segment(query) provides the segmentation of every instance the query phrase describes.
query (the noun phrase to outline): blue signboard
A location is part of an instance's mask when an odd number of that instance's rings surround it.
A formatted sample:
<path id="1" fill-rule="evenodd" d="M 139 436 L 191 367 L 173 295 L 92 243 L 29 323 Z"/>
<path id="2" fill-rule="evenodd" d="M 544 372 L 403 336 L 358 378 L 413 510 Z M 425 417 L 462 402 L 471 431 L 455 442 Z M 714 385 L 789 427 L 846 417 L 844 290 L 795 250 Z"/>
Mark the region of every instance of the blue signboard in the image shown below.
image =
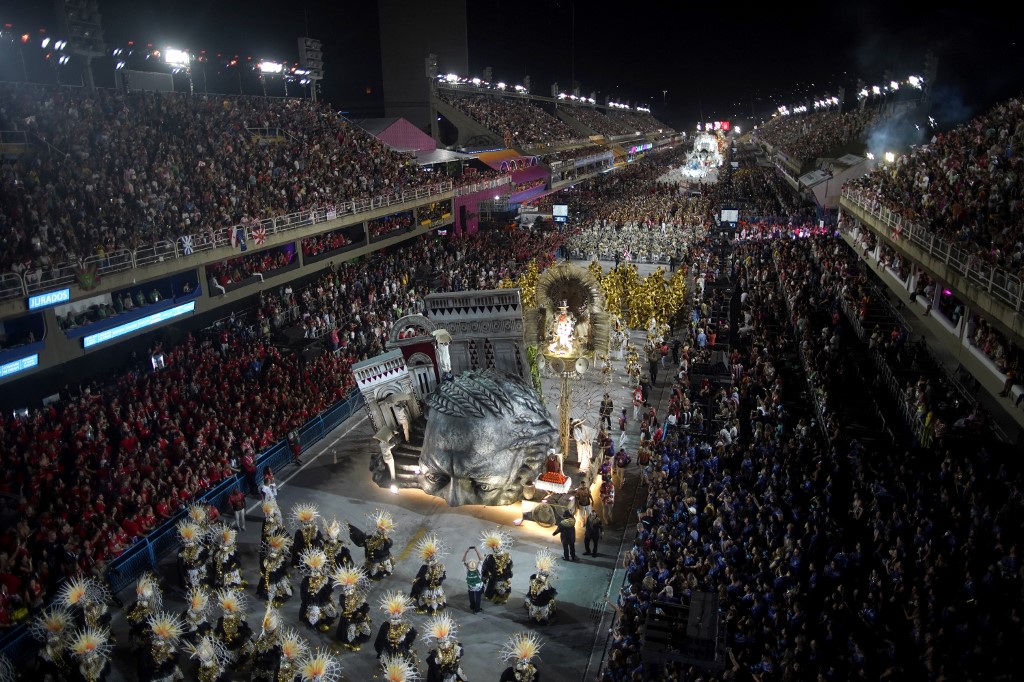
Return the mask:
<path id="1" fill-rule="evenodd" d="M 28 302 L 28 309 L 31 311 L 67 302 L 70 300 L 70 287 L 40 294 L 29 297 Z"/>
<path id="2" fill-rule="evenodd" d="M 83 340 L 83 347 L 87 348 L 160 323 L 178 316 L 192 312 L 195 307 L 195 301 L 191 301 L 182 305 L 176 306 L 94 334 L 85 336 Z"/>
<path id="3" fill-rule="evenodd" d="M 38 354 L 32 354 L 11 362 L 0 365 L 0 378 L 7 377 L 38 365 L 39 358 Z"/>

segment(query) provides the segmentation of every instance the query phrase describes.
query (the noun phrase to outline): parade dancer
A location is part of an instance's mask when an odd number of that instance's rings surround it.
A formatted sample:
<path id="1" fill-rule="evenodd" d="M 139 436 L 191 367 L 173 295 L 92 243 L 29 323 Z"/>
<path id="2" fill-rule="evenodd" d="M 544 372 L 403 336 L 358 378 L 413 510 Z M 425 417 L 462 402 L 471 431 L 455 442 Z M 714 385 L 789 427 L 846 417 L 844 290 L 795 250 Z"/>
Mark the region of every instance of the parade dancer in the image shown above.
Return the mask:
<path id="1" fill-rule="evenodd" d="M 205 586 L 198 585 L 189 589 L 186 598 L 186 609 L 183 614 L 184 628 L 183 638 L 190 642 L 196 642 L 210 631 L 212 626 L 207 621 L 207 614 L 210 606 L 209 593 Z"/>
<path id="2" fill-rule="evenodd" d="M 537 555 L 535 560 L 536 572 L 531 576 L 525 603 L 528 610 L 531 621 L 540 624 L 548 624 L 554 615 L 557 591 L 552 584 L 554 578 L 555 556 L 547 550 L 541 550 Z"/>
<path id="3" fill-rule="evenodd" d="M 445 613 L 433 616 L 427 624 L 424 636 L 425 641 L 436 640 L 436 647 L 430 650 L 426 658 L 427 666 L 427 682 L 466 682 L 466 678 L 461 668 L 460 662 L 463 655 L 463 647 L 455 638 L 457 626 L 449 614 Z"/>
<path id="4" fill-rule="evenodd" d="M 392 515 L 387 511 L 378 509 L 368 516 L 373 525 L 373 530 L 367 535 L 349 523 L 350 536 L 354 544 L 365 548 L 365 558 L 364 569 L 371 580 L 380 580 L 390 575 L 394 569 L 394 564 L 391 554 L 392 541 L 389 536 L 393 532 L 395 525 Z"/>
<path id="5" fill-rule="evenodd" d="M 144 647 L 147 643 L 149 632 L 149 617 L 160 610 L 162 603 L 162 592 L 158 584 L 157 579 L 152 573 L 146 572 L 138 580 L 136 586 L 136 602 L 126 610 L 126 618 L 129 628 L 129 642 L 133 650 Z"/>
<path id="6" fill-rule="evenodd" d="M 325 649 L 309 652 L 299 665 L 298 676 L 302 682 L 337 682 L 341 675 L 341 663 Z"/>
<path id="7" fill-rule="evenodd" d="M 260 577 L 257 587 L 256 592 L 260 598 L 271 601 L 275 606 L 279 606 L 293 594 L 290 578 L 288 557 L 292 542 L 291 538 L 282 532 L 278 532 L 269 536 L 261 553 L 265 555 L 262 561 Z"/>
<path id="8" fill-rule="evenodd" d="M 185 590 L 206 583 L 208 551 L 204 545 L 203 527 L 189 520 L 183 520 L 177 524 L 177 530 L 181 544 L 178 554 L 178 567 L 181 585 Z"/>
<path id="9" fill-rule="evenodd" d="M 381 624 L 376 637 L 374 647 L 379 660 L 386 656 L 399 656 L 405 658 L 411 666 L 415 669 L 417 665 L 416 655 L 412 647 L 418 635 L 416 629 L 404 619 L 405 614 L 412 606 L 411 600 L 405 595 L 397 591 L 389 591 L 381 599 L 379 608 L 387 614 L 387 620 Z"/>
<path id="10" fill-rule="evenodd" d="M 66 679 L 69 675 L 71 662 L 68 648 L 71 635 L 72 619 L 71 613 L 61 605 L 56 604 L 33 619 L 30 629 L 32 636 L 42 644 L 37 654 L 38 662 L 34 678 L 46 681 Z"/>
<path id="11" fill-rule="evenodd" d="M 244 618 L 246 604 L 244 594 L 237 590 L 224 589 L 217 592 L 217 600 L 222 610 L 222 614 L 213 630 L 213 634 L 223 645 L 228 662 L 232 664 L 239 663 L 250 642 L 252 630 Z"/>
<path id="12" fill-rule="evenodd" d="M 315 504 L 297 504 L 292 509 L 292 521 L 296 527 L 292 549 L 291 565 L 295 567 L 299 566 L 301 556 L 308 549 L 321 548 L 323 539 L 317 527 L 319 513 Z"/>
<path id="13" fill-rule="evenodd" d="M 333 586 L 327 574 L 327 557 L 323 550 L 318 548 L 309 548 L 303 552 L 300 558 L 300 565 L 305 574 L 300 590 L 301 600 L 300 621 L 322 632 L 326 632 L 330 627 L 336 615 L 336 610 L 331 597 Z"/>
<path id="14" fill-rule="evenodd" d="M 359 651 L 362 643 L 368 641 L 371 635 L 371 620 L 369 614 L 369 607 L 365 599 L 365 592 L 369 582 L 364 571 L 358 567 L 342 567 L 335 571 L 331 578 L 340 591 L 337 607 L 339 618 L 335 637 L 347 648 L 353 651 Z"/>
<path id="15" fill-rule="evenodd" d="M 501 649 L 502 660 L 511 664 L 501 675 L 500 682 L 539 682 L 540 678 L 539 673 L 533 663 L 542 645 L 539 637 L 532 633 L 517 633 L 510 638 Z"/>
<path id="16" fill-rule="evenodd" d="M 214 589 L 225 589 L 244 588 L 246 584 L 241 575 L 241 564 L 236 545 L 237 531 L 224 524 L 211 525 L 210 535 L 213 540 L 213 555 L 211 559 L 209 574 L 210 585 Z"/>
<path id="17" fill-rule="evenodd" d="M 138 675 L 140 682 L 178 682 L 185 679 L 178 665 L 179 653 L 177 647 L 184 631 L 184 624 L 178 616 L 163 612 L 157 612 L 147 617 L 147 625 L 149 630 L 148 645 L 139 650 Z"/>
<path id="18" fill-rule="evenodd" d="M 280 533 L 287 533 L 282 515 L 279 507 L 274 499 L 268 499 L 261 504 L 261 508 L 265 516 L 261 531 L 261 562 L 266 548 L 266 541 L 272 535 Z"/>
<path id="19" fill-rule="evenodd" d="M 417 613 L 427 613 L 433 615 L 446 606 L 446 598 L 442 584 L 446 577 L 445 567 L 441 560 L 446 553 L 446 547 L 436 534 L 431 533 L 423 538 L 417 545 L 417 552 L 424 562 L 413 580 L 410 596 L 416 607 Z"/>
<path id="20" fill-rule="evenodd" d="M 106 679 L 110 666 L 110 656 L 113 649 L 109 630 L 105 627 L 96 628 L 87 626 L 75 632 L 70 641 L 70 650 L 77 664 L 79 676 L 87 682 L 100 682 Z"/>
<path id="21" fill-rule="evenodd" d="M 101 630 L 107 630 L 107 641 L 113 640 L 108 630 L 111 619 L 107 605 L 110 599 L 110 593 L 108 589 L 93 578 L 80 577 L 70 579 L 58 593 L 57 603 L 70 612 L 74 626 L 80 629 L 87 627 L 97 632 Z"/>
<path id="22" fill-rule="evenodd" d="M 481 573 L 485 583 L 484 597 L 496 604 L 503 604 L 507 602 L 511 593 L 511 586 L 513 563 L 510 552 L 513 541 L 511 535 L 503 531 L 497 529 L 484 533 L 481 538 L 481 543 L 489 552 L 482 562 Z"/>
<path id="23" fill-rule="evenodd" d="M 293 680 L 297 672 L 298 662 L 308 654 L 308 647 L 294 631 L 286 629 L 282 626 L 280 615 L 272 605 L 268 604 L 263 620 L 261 633 L 252 644 L 252 663 L 251 682 L 278 682 L 282 680 Z M 285 655 L 286 641 L 298 639 L 298 646 L 302 650 L 296 658 L 290 659 Z M 296 654 L 295 647 L 292 647 L 292 654 Z"/>
<path id="24" fill-rule="evenodd" d="M 413 682 L 420 679 L 416 666 L 402 655 L 386 655 L 380 658 L 381 666 L 381 677 L 386 682 Z"/>
<path id="25" fill-rule="evenodd" d="M 227 682 L 229 675 L 227 670 L 228 660 L 228 655 L 223 643 L 212 634 L 207 634 L 194 643 L 186 644 L 186 650 L 190 653 L 190 657 L 198 661 L 197 679 L 201 682 Z"/>
<path id="26" fill-rule="evenodd" d="M 350 567 L 354 565 L 350 550 L 341 535 L 343 528 L 335 516 L 330 523 L 325 525 L 323 531 L 323 548 L 328 558 L 329 564 L 329 574 L 342 567 Z"/>

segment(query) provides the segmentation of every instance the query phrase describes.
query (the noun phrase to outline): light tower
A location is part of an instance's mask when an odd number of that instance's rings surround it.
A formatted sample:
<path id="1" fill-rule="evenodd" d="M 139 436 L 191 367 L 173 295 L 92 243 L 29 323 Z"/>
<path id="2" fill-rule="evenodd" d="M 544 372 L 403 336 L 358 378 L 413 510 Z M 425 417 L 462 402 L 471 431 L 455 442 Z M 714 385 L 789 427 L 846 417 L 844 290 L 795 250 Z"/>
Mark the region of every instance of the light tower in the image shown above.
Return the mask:
<path id="1" fill-rule="evenodd" d="M 323 78 L 323 54 L 321 41 L 307 37 L 298 37 L 299 62 L 304 73 L 299 74 L 302 78 L 302 84 L 310 84 L 311 99 L 316 103 L 318 84 Z"/>

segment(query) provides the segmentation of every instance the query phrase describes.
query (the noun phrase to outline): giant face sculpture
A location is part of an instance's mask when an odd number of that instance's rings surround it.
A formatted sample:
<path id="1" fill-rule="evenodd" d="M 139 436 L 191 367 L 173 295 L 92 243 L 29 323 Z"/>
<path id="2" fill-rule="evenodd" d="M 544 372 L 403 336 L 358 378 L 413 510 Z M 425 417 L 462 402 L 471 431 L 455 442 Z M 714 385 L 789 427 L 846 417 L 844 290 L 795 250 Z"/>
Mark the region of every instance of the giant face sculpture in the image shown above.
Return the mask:
<path id="1" fill-rule="evenodd" d="M 466 371 L 451 381 L 442 383 L 428 399 L 429 412 L 420 460 L 422 489 L 427 493 L 445 499 L 451 507 L 467 504 L 506 505 L 522 499 L 523 485 L 536 479 L 542 471 L 546 451 L 557 443 L 558 432 L 547 411 L 533 390 L 515 376 L 496 369 Z"/>

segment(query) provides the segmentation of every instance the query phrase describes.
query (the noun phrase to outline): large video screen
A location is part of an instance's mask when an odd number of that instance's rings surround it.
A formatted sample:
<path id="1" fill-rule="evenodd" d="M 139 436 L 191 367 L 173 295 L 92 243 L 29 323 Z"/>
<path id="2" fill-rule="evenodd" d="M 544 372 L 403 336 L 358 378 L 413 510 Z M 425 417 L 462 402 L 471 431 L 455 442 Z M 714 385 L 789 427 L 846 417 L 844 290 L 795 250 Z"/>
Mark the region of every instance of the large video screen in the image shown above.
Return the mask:
<path id="1" fill-rule="evenodd" d="M 554 222 L 566 222 L 568 215 L 568 205 L 562 204 L 552 204 L 552 215 Z"/>

